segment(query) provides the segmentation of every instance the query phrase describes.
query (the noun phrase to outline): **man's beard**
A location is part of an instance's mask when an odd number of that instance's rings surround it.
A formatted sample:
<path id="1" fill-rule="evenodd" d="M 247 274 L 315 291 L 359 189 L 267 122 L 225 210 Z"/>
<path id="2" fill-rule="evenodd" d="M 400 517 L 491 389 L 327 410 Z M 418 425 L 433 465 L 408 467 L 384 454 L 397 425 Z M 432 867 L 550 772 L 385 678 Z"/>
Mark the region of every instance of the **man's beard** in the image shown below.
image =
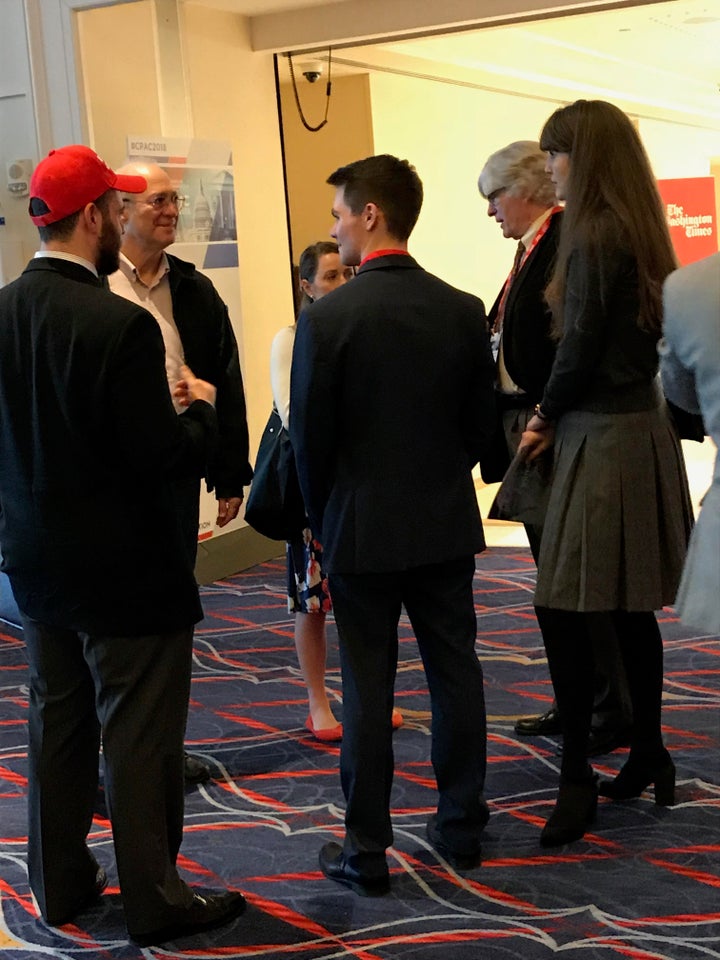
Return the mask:
<path id="1" fill-rule="evenodd" d="M 119 267 L 119 256 L 121 245 L 121 234 L 109 218 L 105 218 L 103 224 L 99 240 L 99 246 L 96 261 L 96 268 L 100 276 L 107 276 L 117 271 Z"/>

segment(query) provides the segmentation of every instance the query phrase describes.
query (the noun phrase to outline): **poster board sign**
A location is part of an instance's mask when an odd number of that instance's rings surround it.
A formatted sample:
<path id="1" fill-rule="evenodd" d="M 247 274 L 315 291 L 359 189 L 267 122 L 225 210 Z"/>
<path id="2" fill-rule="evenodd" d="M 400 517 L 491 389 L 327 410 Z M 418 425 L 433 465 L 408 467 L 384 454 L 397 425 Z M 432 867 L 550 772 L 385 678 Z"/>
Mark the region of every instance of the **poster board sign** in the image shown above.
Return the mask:
<path id="1" fill-rule="evenodd" d="M 157 164 L 167 172 L 177 193 L 185 199 L 178 217 L 176 240 L 168 250 L 184 260 L 190 261 L 212 281 L 219 295 L 227 305 L 236 336 L 240 344 L 240 322 L 241 312 L 238 264 L 237 229 L 231 145 L 227 142 L 156 136 L 130 135 L 127 139 L 127 155 L 129 161 L 145 161 Z M 214 493 L 208 493 L 203 483 L 201 491 L 198 540 L 203 541 L 241 526 L 243 521 L 237 520 L 220 529 L 216 527 L 217 505 Z"/>
<path id="2" fill-rule="evenodd" d="M 681 265 L 685 265 L 718 252 L 718 239 L 715 194 L 715 181 L 713 177 L 663 180 L 657 182 L 663 203 L 667 222 L 676 254 Z"/>

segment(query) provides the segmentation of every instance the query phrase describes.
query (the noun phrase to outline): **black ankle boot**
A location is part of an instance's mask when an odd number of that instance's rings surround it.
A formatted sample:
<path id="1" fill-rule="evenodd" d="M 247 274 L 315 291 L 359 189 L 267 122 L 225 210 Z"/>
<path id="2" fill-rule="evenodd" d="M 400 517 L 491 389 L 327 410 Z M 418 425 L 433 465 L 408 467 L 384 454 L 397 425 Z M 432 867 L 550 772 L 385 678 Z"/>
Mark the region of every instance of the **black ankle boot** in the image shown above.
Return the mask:
<path id="1" fill-rule="evenodd" d="M 587 779 L 580 781 L 561 780 L 556 805 L 541 833 L 540 842 L 543 847 L 559 846 L 581 838 L 585 833 L 586 829 L 595 819 L 598 794 L 598 776 L 594 774 Z"/>
<path id="2" fill-rule="evenodd" d="M 652 783 L 655 787 L 655 804 L 662 806 L 672 806 L 675 802 L 675 766 L 667 750 L 663 750 L 652 757 L 633 755 L 632 750 L 628 760 L 623 766 L 617 776 L 611 781 L 605 781 L 600 784 L 599 793 L 614 800 L 626 800 L 637 798 Z"/>

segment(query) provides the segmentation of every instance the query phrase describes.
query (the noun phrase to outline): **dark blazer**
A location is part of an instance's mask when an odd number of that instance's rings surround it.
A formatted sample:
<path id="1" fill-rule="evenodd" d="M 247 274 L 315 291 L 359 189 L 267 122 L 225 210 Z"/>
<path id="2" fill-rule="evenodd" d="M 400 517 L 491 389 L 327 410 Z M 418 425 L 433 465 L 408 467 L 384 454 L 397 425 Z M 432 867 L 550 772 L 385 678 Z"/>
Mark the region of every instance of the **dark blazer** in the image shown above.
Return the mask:
<path id="1" fill-rule="evenodd" d="M 563 333 L 542 399 L 542 413 L 554 420 L 571 409 L 607 413 L 622 413 L 652 409 L 657 403 L 655 379 L 658 368 L 657 342 L 660 335 L 640 328 L 637 321 L 640 301 L 637 260 L 625 236 L 622 222 L 611 211 L 604 211 L 596 220 L 593 242 L 583 242 L 571 251 L 568 262 L 563 309 Z"/>
<path id="2" fill-rule="evenodd" d="M 213 384 L 217 389 L 216 407 L 219 436 L 215 457 L 208 465 L 206 475 L 208 490 L 215 489 L 217 497 L 243 496 L 243 487 L 251 482 L 253 474 L 249 461 L 249 445 L 245 398 L 237 346 L 226 306 L 210 280 L 198 271 L 193 264 L 168 253 L 169 275 L 173 314 L 183 348 L 185 360 L 196 376 Z"/>
<path id="3" fill-rule="evenodd" d="M 322 541 L 330 573 L 354 573 L 399 571 L 475 553 L 485 546 L 471 470 L 492 430 L 494 418 L 493 367 L 482 301 L 424 272 L 412 257 L 396 254 L 368 260 L 352 282 L 328 294 L 301 315 L 296 335 L 291 380 L 290 430 L 303 492 L 313 530 Z"/>
<path id="4" fill-rule="evenodd" d="M 3 551 L 3 568 L 9 575 L 19 607 L 29 617 L 57 627 L 115 636 L 165 632 L 189 626 L 202 616 L 192 570 L 183 547 L 171 480 L 179 476 L 200 476 L 211 453 L 217 421 L 211 405 L 195 402 L 178 418 L 167 389 L 162 338 L 156 321 L 145 310 L 107 291 L 85 267 L 58 258 L 33 259 L 19 279 L 0 290 L 0 539 Z"/>
<path id="5" fill-rule="evenodd" d="M 527 393 L 528 405 L 534 405 L 542 399 L 544 387 L 549 377 L 555 355 L 556 343 L 550 338 L 551 312 L 544 299 L 543 293 L 550 279 L 558 247 L 562 215 L 559 211 L 552 216 L 548 229 L 529 255 L 509 291 L 503 321 L 503 352 L 506 368 L 513 381 Z M 489 324 L 493 326 L 502 294 L 501 290 L 489 315 Z"/>

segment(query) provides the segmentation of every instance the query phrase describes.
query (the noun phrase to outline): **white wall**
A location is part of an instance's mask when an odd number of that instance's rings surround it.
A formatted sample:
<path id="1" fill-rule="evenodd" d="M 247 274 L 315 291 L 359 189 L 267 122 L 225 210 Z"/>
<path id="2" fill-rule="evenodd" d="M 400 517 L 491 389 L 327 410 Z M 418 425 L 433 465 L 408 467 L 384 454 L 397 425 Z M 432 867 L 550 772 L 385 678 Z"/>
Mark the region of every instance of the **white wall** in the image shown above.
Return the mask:
<path id="1" fill-rule="evenodd" d="M 711 175 L 711 161 L 720 159 L 720 129 L 715 131 L 649 119 L 640 119 L 639 124 L 639 131 L 652 163 L 654 172 L 658 179 L 667 179 L 689 177 L 706 177 Z"/>
<path id="2" fill-rule="evenodd" d="M 5 218 L 5 225 L 0 227 L 0 284 L 15 278 L 37 247 L 37 232 L 27 216 L 27 197 L 14 196 L 7 188 L 7 163 L 19 159 L 37 160 L 37 146 L 34 117 L 34 110 L 23 6 L 22 0 L 2 0 L 0 10 L 2 28 L 0 32 L 0 216 Z"/>
<path id="3" fill-rule="evenodd" d="M 537 138 L 542 124 L 555 106 L 550 103 L 502 94 L 496 94 L 440 82 L 381 73 L 371 74 L 371 100 L 376 153 L 388 152 L 407 159 L 415 165 L 424 184 L 425 196 L 422 214 L 411 240 L 411 251 L 427 269 L 460 288 L 478 294 L 489 308 L 508 272 L 514 254 L 510 244 L 504 240 L 497 224 L 486 216 L 487 205 L 477 190 L 477 178 L 488 155 L 513 140 Z"/>

